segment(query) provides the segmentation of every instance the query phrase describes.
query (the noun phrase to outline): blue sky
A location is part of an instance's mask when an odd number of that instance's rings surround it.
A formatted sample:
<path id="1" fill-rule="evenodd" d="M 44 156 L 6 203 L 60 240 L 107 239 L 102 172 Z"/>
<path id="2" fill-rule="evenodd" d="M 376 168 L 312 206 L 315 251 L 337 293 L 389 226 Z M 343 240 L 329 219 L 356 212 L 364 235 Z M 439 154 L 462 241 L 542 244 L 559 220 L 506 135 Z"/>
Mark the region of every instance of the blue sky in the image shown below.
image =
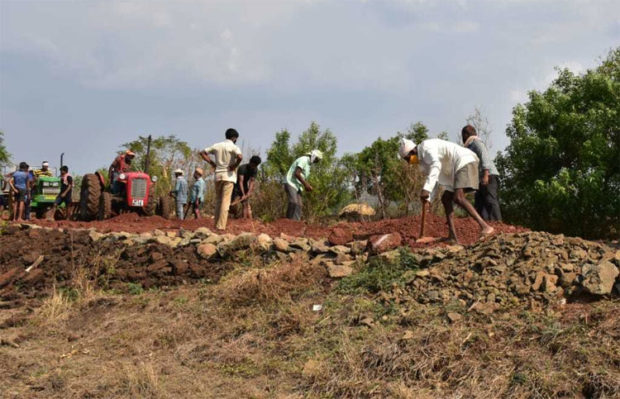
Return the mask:
<path id="1" fill-rule="evenodd" d="M 14 1 L 0 0 L 0 127 L 15 161 L 27 160 L 34 164 L 46 158 L 56 164 L 60 153 L 65 151 L 65 161 L 79 174 L 109 165 L 120 145 L 142 134 L 165 135 L 174 134 L 199 149 L 222 139 L 225 128 L 234 127 L 241 133 L 243 147 L 264 151 L 269 147 L 275 132 L 286 127 L 296 136 L 314 121 L 338 135 L 339 153 L 358 151 L 378 137 L 388 137 L 416 121 L 422 121 L 435 133 L 446 130 L 453 140 L 476 106 L 489 118 L 493 132 L 493 151 L 508 145 L 504 132 L 514 105 L 527 99 L 528 90 L 545 88 L 554 77 L 556 65 L 580 72 L 593 66 L 613 47 L 620 45 L 620 1 L 533 1 L 529 0 L 457 1 L 406 0 L 360 1 L 295 0 L 279 1 Z"/>

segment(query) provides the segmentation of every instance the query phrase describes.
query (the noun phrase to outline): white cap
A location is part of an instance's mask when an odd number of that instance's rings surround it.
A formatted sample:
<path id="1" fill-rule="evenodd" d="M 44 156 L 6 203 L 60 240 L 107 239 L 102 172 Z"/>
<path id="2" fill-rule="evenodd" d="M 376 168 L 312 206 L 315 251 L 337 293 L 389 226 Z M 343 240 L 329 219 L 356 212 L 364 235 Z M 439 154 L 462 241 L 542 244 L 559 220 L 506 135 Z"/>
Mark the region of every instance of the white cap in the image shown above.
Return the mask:
<path id="1" fill-rule="evenodd" d="M 176 169 L 174 172 L 174 174 L 179 174 L 184 175 L 184 174 L 183 170 L 179 169 Z"/>
<path id="2" fill-rule="evenodd" d="M 310 153 L 311 162 L 315 162 L 315 160 L 322 160 L 323 156 L 323 155 L 322 151 L 318 150 L 314 149 L 316 150 L 312 150 Z"/>
<path id="3" fill-rule="evenodd" d="M 411 140 L 405 138 L 401 138 L 399 149 L 399 154 L 401 158 L 403 158 L 407 156 L 410 152 L 416 148 L 416 144 Z"/>
<path id="4" fill-rule="evenodd" d="M 49 166 L 49 163 L 46 161 L 45 160 L 42 164 L 42 166 Z"/>

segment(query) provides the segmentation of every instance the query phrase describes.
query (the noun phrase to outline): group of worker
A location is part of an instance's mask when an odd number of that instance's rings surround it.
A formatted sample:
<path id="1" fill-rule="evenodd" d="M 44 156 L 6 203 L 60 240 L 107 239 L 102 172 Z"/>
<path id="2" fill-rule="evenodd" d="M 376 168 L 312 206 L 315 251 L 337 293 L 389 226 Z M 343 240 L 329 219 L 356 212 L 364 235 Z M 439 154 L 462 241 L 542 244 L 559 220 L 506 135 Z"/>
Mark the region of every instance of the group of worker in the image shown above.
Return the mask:
<path id="1" fill-rule="evenodd" d="M 467 125 L 461 131 L 463 146 L 441 139 L 428 139 L 416 144 L 408 139 L 400 139 L 399 156 L 409 163 L 418 165 L 426 177 L 420 197 L 423 205 L 432 200 L 439 186 L 445 188 L 441 200 L 446 214 L 450 240 L 457 240 L 453 217 L 455 203 L 464 209 L 480 226 L 482 235 L 492 234 L 494 230 L 486 221 L 501 221 L 501 213 L 498 198 L 498 172 L 490 157 L 485 143 L 481 140 L 473 126 Z M 252 218 L 252 209 L 249 200 L 254 191 L 255 182 L 261 160 L 259 156 L 252 156 L 248 163 L 242 165 L 243 156 L 241 149 L 236 144 L 240 134 L 232 128 L 225 131 L 225 140 L 200 151 L 200 157 L 213 168 L 215 191 L 215 228 L 220 231 L 225 230 L 230 209 L 241 218 Z M 320 150 L 315 149 L 293 161 L 287 173 L 283 185 L 288 201 L 286 217 L 295 220 L 301 220 L 303 203 L 302 197 L 313 190 L 308 180 L 312 165 L 322 161 L 323 155 Z M 182 169 L 174 170 L 176 180 L 174 188 L 169 194 L 175 198 L 177 218 L 184 219 L 190 214 L 199 219 L 201 206 L 204 202 L 206 185 L 204 169 L 197 167 L 193 173 L 194 181 L 190 191 Z M 29 218 L 28 205 L 31 199 L 31 190 L 39 176 L 52 175 L 47 162 L 42 163 L 42 168 L 34 171 L 23 161 L 18 170 L 11 175 L 9 183 L 14 197 L 14 220 L 19 221 Z M 119 175 L 129 170 L 136 153 L 129 150 L 116 158 L 110 167 L 109 172 L 113 191 L 120 189 Z M 55 202 L 54 209 L 63 202 L 69 205 L 73 181 L 66 165 L 61 170 L 61 190 Z M 466 198 L 464 193 L 476 191 L 474 207 Z"/>
<path id="2" fill-rule="evenodd" d="M 216 230 L 222 231 L 226 229 L 229 214 L 231 210 L 237 217 L 251 219 L 253 215 L 250 200 L 253 193 L 259 166 L 262 162 L 260 157 L 256 155 L 252 156 L 247 164 L 242 164 L 243 156 L 241 150 L 236 144 L 240 134 L 232 128 L 225 131 L 225 140 L 217 143 L 200 151 L 200 157 L 214 169 L 215 205 L 214 213 Z M 310 172 L 310 164 L 321 161 L 323 154 L 318 150 L 314 150 L 309 153 L 295 160 L 288 171 L 284 185 L 284 189 L 288 198 L 287 218 L 300 220 L 302 213 L 302 192 L 309 192 L 313 190 L 307 180 Z M 204 171 L 200 168 L 196 168 L 194 172 L 194 183 L 190 191 L 189 202 L 187 196 L 188 184 L 184 177 L 184 172 L 179 169 L 174 172 L 176 179 L 175 187 L 171 194 L 176 200 L 177 217 L 181 220 L 185 218 L 189 209 L 198 219 L 200 206 L 204 201 L 205 184 L 204 179 Z"/>
<path id="3" fill-rule="evenodd" d="M 18 169 L 7 176 L 9 188 L 9 194 L 13 196 L 12 207 L 12 220 L 19 222 L 30 219 L 32 197 L 34 188 L 38 179 L 43 176 L 53 177 L 53 173 L 49 168 L 49 163 L 45 160 L 39 169 L 33 169 L 25 162 L 20 162 Z M 73 184 L 73 179 L 69 172 L 68 166 L 64 165 L 60 168 L 61 176 L 60 191 L 55 200 L 50 212 L 51 218 L 55 214 L 57 207 L 64 203 L 67 208 L 71 201 Z"/>
<path id="4" fill-rule="evenodd" d="M 501 215 L 498 198 L 498 172 L 490 157 L 485 143 L 481 140 L 473 126 L 467 125 L 461 131 L 463 146 L 441 139 L 428 139 L 416 144 L 408 139 L 401 139 L 399 150 L 400 157 L 411 164 L 418 164 L 426 178 L 420 197 L 424 205 L 432 200 L 440 186 L 444 188 L 441 200 L 446 214 L 450 240 L 458 241 L 453 219 L 455 203 L 464 209 L 480 226 L 482 235 L 492 234 L 494 230 L 486 221 L 501 221 Z M 252 218 L 252 211 L 249 200 L 254 190 L 254 185 L 261 159 L 254 155 L 247 164 L 242 165 L 243 153 L 236 144 L 240 134 L 234 129 L 227 129 L 224 140 L 200 151 L 200 156 L 214 169 L 215 195 L 215 225 L 217 230 L 225 230 L 230 209 L 241 206 L 241 212 L 234 211 L 245 218 Z M 303 203 L 302 197 L 313 190 L 308 180 L 312 165 L 322 160 L 324 154 L 316 149 L 294 160 L 287 173 L 283 185 L 288 201 L 286 217 L 295 220 L 301 220 Z M 205 187 L 203 168 L 195 168 L 194 181 L 188 200 L 188 184 L 181 169 L 175 171 L 176 181 L 175 187 L 171 194 L 176 200 L 177 217 L 183 219 L 190 212 L 198 218 L 200 206 L 204 201 Z M 111 175 L 125 164 L 130 164 L 134 154 L 130 151 L 116 159 L 111 168 Z M 465 193 L 476 191 L 474 207 L 466 198 Z"/>

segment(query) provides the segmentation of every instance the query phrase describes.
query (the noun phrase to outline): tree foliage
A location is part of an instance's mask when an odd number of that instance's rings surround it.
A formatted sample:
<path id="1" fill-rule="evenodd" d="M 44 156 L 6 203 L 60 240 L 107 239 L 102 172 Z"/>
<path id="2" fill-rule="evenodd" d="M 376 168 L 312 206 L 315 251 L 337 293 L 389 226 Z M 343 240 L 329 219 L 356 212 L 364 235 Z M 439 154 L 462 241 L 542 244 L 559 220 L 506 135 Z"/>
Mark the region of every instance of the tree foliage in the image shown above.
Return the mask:
<path id="1" fill-rule="evenodd" d="M 337 212 L 342 205 L 350 198 L 349 192 L 346 188 L 346 171 L 341 165 L 336 155 L 337 149 L 337 140 L 334 134 L 328 129 L 322 131 L 317 123 L 312 122 L 309 128 L 303 132 L 295 143 L 291 143 L 291 135 L 286 129 L 277 133 L 274 141 L 267 152 L 267 161 L 263 167 L 263 183 L 270 181 L 279 183 L 283 182 L 289 168 L 295 159 L 310 152 L 314 149 L 320 149 L 323 153 L 323 158 L 321 162 L 312 165 L 309 182 L 314 188 L 313 192 L 304 196 L 304 218 L 309 219 L 316 219 Z"/>
<path id="2" fill-rule="evenodd" d="M 10 154 L 6 148 L 4 144 L 4 134 L 1 130 L 0 133 L 0 166 L 4 166 L 9 164 L 10 162 Z"/>
<path id="3" fill-rule="evenodd" d="M 466 118 L 466 123 L 472 125 L 476 130 L 478 136 L 484 143 L 489 150 L 492 148 L 491 136 L 493 132 L 487 117 L 483 114 L 479 107 L 475 107 L 473 113 Z M 461 144 L 462 140 L 461 133 L 460 130 L 457 134 L 457 138 L 456 142 Z"/>
<path id="4" fill-rule="evenodd" d="M 418 187 L 421 180 L 419 171 L 414 167 L 407 165 L 399 160 L 398 154 L 399 140 L 403 137 L 410 139 L 418 143 L 428 138 L 428 129 L 421 121 L 411 125 L 406 133 L 397 132 L 395 136 L 388 139 L 379 138 L 360 152 L 355 154 L 348 154 L 343 157 L 342 163 L 351 177 L 357 199 L 364 193 L 376 196 L 380 214 L 383 218 L 387 217 L 388 207 L 395 202 L 401 202 L 406 214 L 419 193 Z"/>
<path id="5" fill-rule="evenodd" d="M 156 193 L 160 195 L 167 193 L 171 190 L 172 184 L 172 171 L 179 168 L 185 171 L 186 175 L 190 175 L 190 171 L 197 165 L 197 151 L 193 151 L 187 142 L 179 139 L 173 135 L 168 136 L 152 137 L 150 153 L 149 174 L 158 178 Z M 140 136 L 136 139 L 121 146 L 126 149 L 130 149 L 137 154 L 132 164 L 132 170 L 144 170 L 147 150 L 148 136 Z"/>
<path id="6" fill-rule="evenodd" d="M 508 220 L 534 228 L 577 235 L 591 238 L 617 236 L 620 230 L 620 48 L 616 48 L 600 66 L 581 75 L 576 75 L 566 69 L 560 70 L 558 76 L 548 89 L 542 92 L 535 91 L 529 92 L 529 102 L 513 108 L 513 119 L 506 132 L 511 141 L 504 154 L 498 156 L 497 162 L 505 181 L 503 193 L 503 212 Z"/>

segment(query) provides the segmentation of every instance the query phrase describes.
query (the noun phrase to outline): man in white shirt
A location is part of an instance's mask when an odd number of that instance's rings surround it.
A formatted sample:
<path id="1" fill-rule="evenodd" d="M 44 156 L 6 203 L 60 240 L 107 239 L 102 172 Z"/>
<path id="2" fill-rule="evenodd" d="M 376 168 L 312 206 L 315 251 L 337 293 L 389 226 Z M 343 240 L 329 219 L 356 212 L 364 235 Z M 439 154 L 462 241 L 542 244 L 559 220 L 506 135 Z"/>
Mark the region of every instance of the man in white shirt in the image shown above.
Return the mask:
<path id="1" fill-rule="evenodd" d="M 233 188 L 237 180 L 236 170 L 242 160 L 242 152 L 235 144 L 240 134 L 234 129 L 228 129 L 225 134 L 226 140 L 204 149 L 200 153 L 201 157 L 215 169 L 215 192 L 216 196 L 215 217 L 216 229 L 220 231 L 225 230 L 227 222 Z M 215 160 L 211 159 L 212 154 Z"/>
<path id="2" fill-rule="evenodd" d="M 411 140 L 401 139 L 399 155 L 411 164 L 419 164 L 421 169 L 427 176 L 423 189 L 420 195 L 423 205 L 431 199 L 431 193 L 435 192 L 437 183 L 446 189 L 441 199 L 446 213 L 449 232 L 448 240 L 458 242 L 453 220 L 453 203 L 457 204 L 467 211 L 469 215 L 477 221 L 481 228 L 481 235 L 486 236 L 492 234 L 494 229 L 486 223 L 465 197 L 465 191 L 472 191 L 477 189 L 479 184 L 478 166 L 479 160 L 475 153 L 454 143 L 439 139 L 428 139 L 417 145 Z"/>

